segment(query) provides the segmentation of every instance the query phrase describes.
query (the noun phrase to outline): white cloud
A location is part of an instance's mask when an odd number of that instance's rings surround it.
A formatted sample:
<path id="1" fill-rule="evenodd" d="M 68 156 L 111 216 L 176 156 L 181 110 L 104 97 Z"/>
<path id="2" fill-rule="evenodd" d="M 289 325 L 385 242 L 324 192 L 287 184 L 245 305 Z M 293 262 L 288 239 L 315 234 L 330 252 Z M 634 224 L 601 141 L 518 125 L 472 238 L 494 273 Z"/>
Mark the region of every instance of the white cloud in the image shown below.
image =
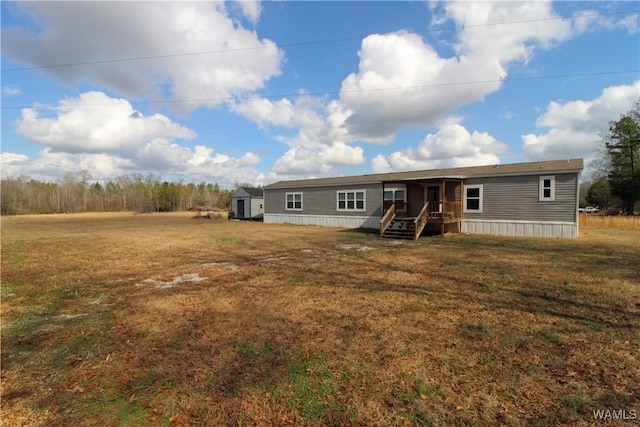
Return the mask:
<path id="1" fill-rule="evenodd" d="M 73 153 L 123 153 L 130 152 L 157 138 L 170 138 L 191 139 L 196 137 L 195 132 L 172 121 L 167 117 L 160 114 L 144 117 L 132 107 L 128 100 L 111 98 L 104 93 L 95 91 L 81 94 L 76 98 L 63 99 L 57 106 L 52 108 L 55 118 L 41 116 L 39 107 L 24 108 L 16 124 L 17 131 L 32 142 L 50 147 L 55 150 Z"/>
<path id="2" fill-rule="evenodd" d="M 573 34 L 570 20 L 563 20 L 554 12 L 552 3 L 548 1 L 518 2 L 499 2 L 451 2 L 446 5 L 446 13 L 448 17 L 458 24 L 466 26 L 460 33 L 457 50 L 460 55 L 478 56 L 487 59 L 494 59 L 504 64 L 514 61 L 526 61 L 532 53 L 535 48 L 548 48 L 561 41 L 569 39 Z"/>
<path id="3" fill-rule="evenodd" d="M 30 141 L 45 146 L 36 158 L 31 159 L 24 155 L 3 153 L 2 160 L 2 176 L 24 175 L 47 181 L 54 181 L 67 171 L 75 172 L 87 170 L 98 179 L 106 179 L 134 173 L 157 173 L 177 179 L 217 182 L 223 185 L 232 185 L 237 181 L 243 182 L 264 183 L 265 176 L 253 168 L 260 162 L 259 156 L 251 151 L 236 157 L 214 152 L 214 148 L 198 145 L 192 148 L 180 145 L 175 140 L 196 138 L 195 132 L 160 114 L 144 116 L 133 108 L 127 100 L 111 98 L 101 92 L 86 92 L 77 97 L 60 101 L 57 106 L 45 109 L 44 113 L 52 117 L 42 116 L 38 107 L 24 109 L 16 124 L 16 130 Z"/>
<path id="4" fill-rule="evenodd" d="M 573 17 L 573 27 L 575 32 L 579 33 L 596 31 L 602 29 L 612 30 L 617 29 L 625 29 L 630 35 L 638 32 L 638 19 L 637 12 L 624 16 L 616 21 L 610 17 L 604 16 L 593 10 L 582 10 L 582 11 L 575 13 Z"/>
<path id="5" fill-rule="evenodd" d="M 628 34 L 634 34 L 640 32 L 640 24 L 638 19 L 637 12 L 629 15 L 620 19 L 620 20 L 615 23 L 616 27 L 621 27 L 627 30 Z"/>
<path id="6" fill-rule="evenodd" d="M 294 107 L 291 101 L 287 99 L 283 99 L 279 101 L 271 101 L 265 98 L 251 98 L 231 106 L 232 110 L 264 127 L 271 125 L 289 127 L 293 127 L 295 123 L 294 118 L 295 112 Z"/>
<path id="7" fill-rule="evenodd" d="M 232 157 L 228 155 L 220 153 L 214 153 L 213 148 L 202 146 L 196 146 L 192 153 L 182 174 L 194 177 L 194 180 L 207 180 L 211 182 L 217 182 L 223 185 L 232 185 L 236 182 L 248 182 L 256 184 L 265 184 L 265 175 L 255 170 L 252 166 L 260 162 L 260 158 L 254 153 L 246 153 L 240 157 Z"/>
<path id="8" fill-rule="evenodd" d="M 406 32 L 370 35 L 364 39 L 359 54 L 360 58 L 359 71 L 349 75 L 342 83 L 340 99 L 348 113 L 344 123 L 351 137 L 378 143 L 390 143 L 399 129 L 414 124 L 433 126 L 439 119 L 462 105 L 483 100 L 488 95 L 500 89 L 509 67 L 514 62 L 527 62 L 536 49 L 547 49 L 573 35 L 571 22 L 558 19 L 549 2 L 446 2 L 442 14 L 433 19 L 439 22 L 449 19 L 463 28 L 459 33 L 455 48 L 456 56 L 444 58 L 418 35 Z M 494 23 L 519 21 L 519 24 L 490 25 Z"/>
<path id="9" fill-rule="evenodd" d="M 514 112 L 510 111 L 506 111 L 501 114 L 501 116 L 504 118 L 508 120 L 518 117 L 518 114 Z"/>
<path id="10" fill-rule="evenodd" d="M 174 180 L 181 179 L 187 182 L 214 182 L 227 187 L 233 186 L 235 182 L 249 182 L 257 184 L 266 184 L 267 177 L 252 167 L 261 160 L 256 154 L 250 152 L 238 157 L 233 157 L 219 153 L 215 153 L 213 149 L 199 145 L 193 149 L 165 143 L 161 141 L 153 141 L 138 152 L 138 156 L 127 158 L 113 154 L 73 153 L 55 152 L 48 148 L 40 151 L 37 157 L 32 159 L 25 155 L 13 153 L 0 153 L 0 169 L 2 178 L 25 176 L 45 182 L 56 182 L 66 173 L 74 174 L 84 170 L 89 172 L 92 178 L 100 181 L 113 180 L 126 175 L 137 174 L 146 175 L 150 173 L 160 175 L 162 179 Z M 174 157 L 178 153 L 180 161 Z"/>
<path id="11" fill-rule="evenodd" d="M 416 148 L 397 152 L 385 157 L 378 156 L 371 161 L 374 169 L 409 169 L 499 162 L 497 155 L 505 151 L 505 145 L 482 133 L 470 133 L 454 122 L 442 123 L 456 109 L 466 104 L 481 101 L 488 95 L 500 89 L 511 65 L 516 62 L 527 62 L 536 49 L 547 49 L 575 34 L 570 20 L 557 19 L 550 2 L 469 2 L 459 3 L 447 2 L 431 9 L 436 12 L 433 20 L 442 23 L 448 20 L 463 28 L 458 32 L 453 57 L 444 57 L 419 35 L 404 31 L 385 34 L 372 34 L 363 39 L 359 53 L 360 60 L 358 70 L 348 75 L 342 82 L 339 100 L 308 97 L 274 101 L 258 98 L 237 101 L 230 107 L 237 113 L 257 123 L 264 128 L 274 126 L 298 130 L 293 136 L 280 136 L 276 138 L 290 147 L 275 163 L 271 173 L 280 176 L 312 174 L 316 176 L 335 174 L 335 168 L 344 164 L 355 165 L 365 161 L 360 147 L 349 145 L 362 141 L 377 144 L 388 144 L 393 142 L 398 131 L 410 125 L 441 126 L 438 135 L 429 137 Z M 490 25 L 494 23 L 521 21 L 517 24 Z M 458 130 L 456 138 L 446 133 Z M 347 159 L 343 161 L 333 153 L 339 153 Z"/>
<path id="12" fill-rule="evenodd" d="M 277 136 L 277 140 L 286 144 L 290 147 L 276 162 L 271 171 L 270 180 L 287 179 L 300 175 L 326 176 L 337 174 L 335 167 L 358 165 L 364 163 L 364 150 L 360 147 L 350 145 L 346 142 L 339 111 L 341 104 L 333 100 L 326 105 L 323 99 L 301 94 L 292 102 L 286 98 L 276 101 L 260 98 L 252 98 L 231 105 L 233 110 L 263 127 L 277 126 L 297 129 L 293 136 Z"/>
<path id="13" fill-rule="evenodd" d="M 352 166 L 364 163 L 364 152 L 361 147 L 357 147 L 338 142 L 330 145 L 324 145 L 314 148 L 308 148 L 300 146 L 293 147 L 277 160 L 271 172 L 277 175 L 301 175 L 324 176 L 336 175 L 335 166 Z"/>
<path id="14" fill-rule="evenodd" d="M 258 22 L 262 9 L 261 3 L 259 1 L 249 0 L 243 0 L 238 2 L 243 12 L 244 16 L 248 18 L 254 24 Z"/>
<path id="15" fill-rule="evenodd" d="M 192 158 L 192 153 L 190 149 L 171 142 L 165 139 L 156 139 L 149 142 L 139 149 L 136 155 L 136 160 L 139 167 L 158 170 L 165 170 L 179 168 Z"/>
<path id="16" fill-rule="evenodd" d="M 17 177 L 25 174 L 24 173 L 23 170 L 30 165 L 30 161 L 29 157 L 23 154 L 4 152 L 0 153 L 0 179 L 6 179 L 10 177 Z"/>
<path id="17" fill-rule="evenodd" d="M 259 156 L 252 152 L 245 153 L 238 158 L 221 153 L 216 153 L 213 148 L 197 144 L 194 148 L 184 147 L 161 140 L 155 140 L 145 145 L 132 160 L 134 169 L 139 170 L 160 171 L 164 174 L 187 180 L 216 182 L 222 185 L 230 186 L 236 182 L 249 182 L 262 185 L 265 181 L 265 176 L 252 167 L 260 162 Z"/>
<path id="18" fill-rule="evenodd" d="M 42 30 L 37 32 L 15 27 L 3 28 L 3 54 L 15 61 L 34 67 L 60 64 L 99 63 L 45 68 L 40 70 L 70 84 L 88 82 L 131 98 L 140 98 L 192 100 L 192 102 L 170 104 L 174 108 L 187 112 L 200 107 L 215 107 L 234 96 L 261 88 L 271 78 L 279 74 L 283 54 L 272 41 L 258 38 L 256 32 L 245 29 L 228 15 L 223 2 L 26 2 L 15 6 L 41 25 Z M 242 2 L 243 13 L 253 21 L 257 21 L 261 8 L 257 2 Z M 124 61 L 108 62 L 114 59 L 125 59 Z M 135 60 L 129 58 L 153 58 Z"/>
<path id="19" fill-rule="evenodd" d="M 372 159 L 372 168 L 374 172 L 383 172 L 469 166 L 500 163 L 497 154 L 506 153 L 508 148 L 505 144 L 498 141 L 488 133 L 475 131 L 471 133 L 465 128 L 458 124 L 448 124 L 439 129 L 437 133 L 427 135 L 417 147 L 394 152 L 387 156 L 379 155 Z"/>
<path id="20" fill-rule="evenodd" d="M 265 98 L 254 97 L 245 99 L 229 104 L 230 109 L 246 118 L 258 123 L 263 128 L 271 126 L 280 126 L 289 128 L 298 127 L 302 127 L 306 128 L 320 126 L 323 120 L 321 111 L 324 107 L 321 100 L 302 93 L 292 101 L 286 98 L 276 101 L 272 101 Z"/>
<path id="21" fill-rule="evenodd" d="M 15 86 L 3 86 L 2 89 L 2 95 L 7 97 L 12 96 L 18 95 L 22 93 L 21 89 Z"/>
<path id="22" fill-rule="evenodd" d="M 89 171 L 94 179 L 114 178 L 118 175 L 129 173 L 133 170 L 133 165 L 130 160 L 107 154 L 72 154 L 53 151 L 49 148 L 45 148 L 38 153 L 38 157 L 33 159 L 23 154 L 7 153 L 2 153 L 0 160 L 2 178 L 22 176 L 27 176 L 45 182 L 54 182 L 59 179 L 66 173 L 77 173 L 84 170 Z"/>
<path id="23" fill-rule="evenodd" d="M 600 135 L 608 130 L 609 121 L 618 119 L 623 114 L 630 110 L 640 95 L 640 80 L 632 84 L 606 88 L 599 97 L 592 100 L 576 100 L 563 103 L 559 102 L 550 102 L 546 110 L 536 121 L 537 128 L 546 129 L 542 132 L 522 135 L 524 155 L 531 160 L 584 157 L 589 160 L 595 156 L 599 148 Z"/>

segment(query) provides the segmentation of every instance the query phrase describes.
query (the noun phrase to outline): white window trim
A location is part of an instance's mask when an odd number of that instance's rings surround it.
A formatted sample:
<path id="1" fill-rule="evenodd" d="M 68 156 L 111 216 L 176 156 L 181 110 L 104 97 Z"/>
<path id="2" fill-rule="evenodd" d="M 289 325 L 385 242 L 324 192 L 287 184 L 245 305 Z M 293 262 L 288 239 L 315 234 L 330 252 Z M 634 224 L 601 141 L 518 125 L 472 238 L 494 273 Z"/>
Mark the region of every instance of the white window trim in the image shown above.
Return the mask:
<path id="1" fill-rule="evenodd" d="M 384 196 L 384 192 L 390 191 L 394 191 L 394 202 L 396 201 L 395 199 L 395 191 L 402 190 L 404 194 L 402 202 L 404 203 L 405 208 L 403 209 L 398 209 L 395 211 L 400 212 L 406 212 L 407 202 L 407 189 L 406 185 L 399 185 L 401 186 L 388 187 L 384 187 L 383 194 L 382 193 L 383 203 L 385 202 Z"/>
<path id="2" fill-rule="evenodd" d="M 403 202 L 407 203 L 406 202 L 407 196 L 407 187 L 405 186 L 399 186 L 395 187 L 385 187 L 383 193 L 383 199 L 384 197 L 384 192 L 391 191 L 393 191 L 395 195 L 395 190 L 396 191 L 401 190 L 404 192 L 404 198 Z"/>
<path id="3" fill-rule="evenodd" d="M 336 210 L 340 212 L 362 212 L 366 211 L 366 190 L 362 189 L 355 190 L 336 190 Z M 341 209 L 339 206 L 339 193 L 345 193 L 345 198 L 347 193 L 354 193 L 354 208 L 350 209 L 346 207 L 346 198 L 345 201 L 345 208 Z M 355 207 L 356 205 L 355 193 L 363 192 L 363 209 L 358 209 Z"/>
<path id="4" fill-rule="evenodd" d="M 288 211 L 302 211 L 303 209 L 303 193 L 301 192 L 289 192 L 285 193 L 285 210 Z M 294 202 L 293 208 L 288 208 L 288 196 L 293 194 L 294 198 Z M 295 208 L 295 195 L 300 195 L 300 203 L 301 207 L 299 208 Z"/>
<path id="5" fill-rule="evenodd" d="M 475 185 L 464 185 L 463 192 L 463 213 L 483 213 L 483 184 L 477 184 Z M 467 189 L 471 189 L 474 188 L 479 188 L 479 209 L 467 209 Z"/>
<path id="6" fill-rule="evenodd" d="M 539 201 L 555 201 L 555 176 L 552 175 L 548 176 L 540 176 L 539 181 Z M 550 181 L 550 187 L 548 187 L 550 190 L 550 197 L 544 197 L 544 189 L 545 191 L 544 183 L 545 179 Z"/>

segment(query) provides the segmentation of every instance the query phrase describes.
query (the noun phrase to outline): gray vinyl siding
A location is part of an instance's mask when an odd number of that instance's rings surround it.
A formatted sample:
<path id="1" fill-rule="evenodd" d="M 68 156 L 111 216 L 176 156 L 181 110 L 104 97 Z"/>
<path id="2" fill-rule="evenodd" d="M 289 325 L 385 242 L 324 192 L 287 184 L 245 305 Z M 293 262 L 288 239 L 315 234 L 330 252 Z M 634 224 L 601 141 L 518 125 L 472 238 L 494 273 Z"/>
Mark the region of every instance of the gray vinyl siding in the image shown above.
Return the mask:
<path id="1" fill-rule="evenodd" d="M 578 175 L 574 172 L 564 174 L 546 174 L 555 176 L 555 201 L 539 201 L 539 175 L 509 176 L 505 177 L 471 178 L 465 180 L 465 185 L 483 184 L 483 209 L 482 213 L 463 212 L 464 219 L 519 221 L 576 222 L 576 199 Z"/>
<path id="2" fill-rule="evenodd" d="M 343 185 L 323 187 L 289 188 L 265 189 L 264 193 L 265 199 L 264 207 L 267 214 L 310 215 L 370 216 L 381 216 L 382 204 L 382 183 L 375 184 L 365 184 Z M 361 190 L 365 190 L 365 211 L 337 211 L 337 191 L 345 191 Z M 302 193 L 303 197 L 302 204 L 304 209 L 300 210 L 286 210 L 286 193 Z"/>

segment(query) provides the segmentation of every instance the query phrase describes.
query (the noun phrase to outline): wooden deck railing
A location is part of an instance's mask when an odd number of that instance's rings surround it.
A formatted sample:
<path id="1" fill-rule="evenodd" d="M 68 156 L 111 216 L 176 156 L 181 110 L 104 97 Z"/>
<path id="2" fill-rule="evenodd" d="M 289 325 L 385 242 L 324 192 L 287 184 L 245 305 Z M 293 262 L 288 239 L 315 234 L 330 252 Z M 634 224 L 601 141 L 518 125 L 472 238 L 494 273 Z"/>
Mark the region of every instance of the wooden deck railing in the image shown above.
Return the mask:
<path id="1" fill-rule="evenodd" d="M 429 206 L 430 202 L 426 201 L 421 211 L 414 221 L 415 225 L 414 232 L 414 240 L 417 240 L 422 232 L 429 218 Z"/>
<path id="2" fill-rule="evenodd" d="M 443 214 L 451 218 L 461 218 L 462 216 L 462 203 L 460 202 L 444 202 L 443 210 Z"/>
<path id="3" fill-rule="evenodd" d="M 462 203 L 458 202 L 448 202 L 432 201 L 428 210 L 431 218 L 451 219 L 458 218 L 462 218 Z"/>
<path id="4" fill-rule="evenodd" d="M 380 222 L 380 236 L 382 236 L 389 225 L 392 222 L 396 215 L 395 210 L 395 204 L 391 204 L 384 215 L 383 216 Z"/>

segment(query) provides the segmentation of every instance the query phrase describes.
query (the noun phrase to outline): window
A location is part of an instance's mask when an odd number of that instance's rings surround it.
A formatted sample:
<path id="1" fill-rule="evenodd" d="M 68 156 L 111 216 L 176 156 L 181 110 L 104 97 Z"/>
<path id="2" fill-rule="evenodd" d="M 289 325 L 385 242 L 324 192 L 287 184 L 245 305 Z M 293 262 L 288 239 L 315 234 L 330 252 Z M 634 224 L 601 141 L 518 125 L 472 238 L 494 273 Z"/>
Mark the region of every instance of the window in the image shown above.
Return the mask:
<path id="1" fill-rule="evenodd" d="M 303 198 L 302 193 L 286 193 L 286 210 L 302 210 L 303 204 Z"/>
<path id="2" fill-rule="evenodd" d="M 469 185 L 465 186 L 464 197 L 463 212 L 476 213 L 482 213 L 483 203 L 483 185 L 481 184 L 479 185 Z"/>
<path id="3" fill-rule="evenodd" d="M 337 191 L 337 211 L 365 211 L 365 190 L 355 190 L 353 191 Z"/>
<path id="4" fill-rule="evenodd" d="M 393 204 L 396 203 L 396 211 L 404 211 L 406 202 L 406 187 L 398 187 L 394 188 L 386 187 L 384 191 L 383 198 L 384 202 L 384 208 L 387 209 Z"/>
<path id="5" fill-rule="evenodd" d="M 555 176 L 541 176 L 539 182 L 539 201 L 555 201 Z"/>

